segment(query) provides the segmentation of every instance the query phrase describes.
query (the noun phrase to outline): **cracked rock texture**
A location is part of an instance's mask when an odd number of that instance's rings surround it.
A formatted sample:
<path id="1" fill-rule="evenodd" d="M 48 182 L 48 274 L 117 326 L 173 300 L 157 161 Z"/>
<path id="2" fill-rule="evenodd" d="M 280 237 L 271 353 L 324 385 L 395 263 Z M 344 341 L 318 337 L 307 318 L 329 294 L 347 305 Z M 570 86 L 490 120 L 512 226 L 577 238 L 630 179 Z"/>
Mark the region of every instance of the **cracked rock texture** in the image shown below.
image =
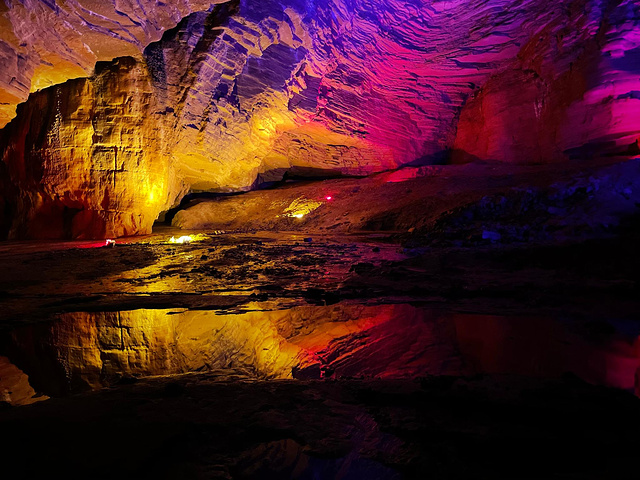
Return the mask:
<path id="1" fill-rule="evenodd" d="M 86 73 L 95 61 L 123 54 L 132 56 L 98 68 L 89 79 L 69 82 L 32 95 L 3 133 L 0 145 L 3 168 L 2 233 L 11 237 L 98 237 L 148 233 L 154 219 L 189 191 L 240 191 L 283 178 L 286 172 L 308 175 L 346 174 L 363 175 L 413 162 L 485 160 L 512 163 L 546 162 L 608 154 L 637 155 L 640 51 L 640 6 L 629 0 L 428 1 L 336 0 L 317 2 L 286 0 L 204 2 L 186 1 L 169 3 L 141 2 L 6 2 L 2 62 L 13 79 L 0 81 L 6 121 L 27 92 Z M 76 25 L 66 36 L 55 25 Z"/>

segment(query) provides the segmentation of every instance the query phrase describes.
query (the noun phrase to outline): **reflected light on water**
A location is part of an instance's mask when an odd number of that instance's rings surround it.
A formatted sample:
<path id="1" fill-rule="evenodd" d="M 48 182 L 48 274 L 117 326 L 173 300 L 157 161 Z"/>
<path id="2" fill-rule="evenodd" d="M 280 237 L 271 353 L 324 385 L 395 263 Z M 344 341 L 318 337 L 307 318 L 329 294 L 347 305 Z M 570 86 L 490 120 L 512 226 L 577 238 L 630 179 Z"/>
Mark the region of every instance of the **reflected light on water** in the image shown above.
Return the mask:
<path id="1" fill-rule="evenodd" d="M 56 396 L 109 385 L 121 378 L 226 370 L 236 372 L 253 379 L 269 379 L 347 377 L 412 378 L 433 375 L 513 374 L 526 377 L 559 378 L 568 371 L 591 383 L 636 391 L 640 365 L 638 339 L 607 335 L 596 340 L 568 324 L 551 319 L 468 315 L 395 304 L 371 306 L 339 304 L 329 306 L 312 306 L 268 311 L 260 310 L 237 314 L 219 314 L 214 311 L 195 311 L 175 309 L 88 313 L 80 312 L 60 314 L 53 323 L 32 325 L 15 329 L 2 343 L 7 346 L 0 354 L 7 357 L 10 371 L 23 371 L 34 391 Z"/>

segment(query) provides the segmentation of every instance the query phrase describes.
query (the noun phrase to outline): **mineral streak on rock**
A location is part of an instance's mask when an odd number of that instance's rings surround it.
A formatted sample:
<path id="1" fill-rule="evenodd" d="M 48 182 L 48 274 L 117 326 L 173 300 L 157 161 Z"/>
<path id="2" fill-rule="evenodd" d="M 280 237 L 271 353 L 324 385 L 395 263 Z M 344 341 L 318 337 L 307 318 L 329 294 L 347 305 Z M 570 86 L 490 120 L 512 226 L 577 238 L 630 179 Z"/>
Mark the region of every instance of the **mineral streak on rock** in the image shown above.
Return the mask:
<path id="1" fill-rule="evenodd" d="M 431 1 L 333 0 L 322 2 L 287 0 L 204 2 L 186 1 L 166 3 L 128 2 L 9 2 L 3 20 L 8 27 L 0 52 L 7 72 L 18 72 L 0 85 L 7 113 L 30 91 L 83 74 L 98 60 L 129 53 L 135 60 L 115 60 L 107 84 L 102 66 L 87 80 L 68 82 L 33 95 L 4 133 L 0 148 L 4 164 L 4 229 L 10 237 L 113 236 L 148 232 L 154 219 L 188 191 L 244 191 L 264 182 L 280 180 L 287 171 L 364 175 L 413 162 L 430 163 L 450 159 L 463 162 L 476 159 L 515 163 L 547 162 L 598 154 L 638 154 L 638 36 L 639 8 L 634 1 L 550 0 Z M 45 111 L 47 118 L 34 118 L 34 111 Z M 110 117 L 104 122 L 95 116 L 100 112 Z M 121 164 L 108 153 L 126 159 Z"/>

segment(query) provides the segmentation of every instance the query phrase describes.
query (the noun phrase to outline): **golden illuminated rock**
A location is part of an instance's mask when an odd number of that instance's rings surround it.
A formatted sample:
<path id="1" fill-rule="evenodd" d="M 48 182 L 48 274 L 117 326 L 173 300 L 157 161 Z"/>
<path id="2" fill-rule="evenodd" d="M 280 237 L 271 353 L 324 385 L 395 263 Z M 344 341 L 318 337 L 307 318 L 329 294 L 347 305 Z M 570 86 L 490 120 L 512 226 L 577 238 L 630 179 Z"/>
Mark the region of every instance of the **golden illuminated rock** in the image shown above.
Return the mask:
<path id="1" fill-rule="evenodd" d="M 13 405 L 25 405 L 48 399 L 49 397 L 43 395 L 37 396 L 35 391 L 30 384 L 28 376 L 17 367 L 10 362 L 8 358 L 0 356 L 0 405 L 4 402 Z"/>
<path id="2" fill-rule="evenodd" d="M 98 65 L 95 75 L 89 79 L 74 80 L 33 95 L 30 101 L 20 107 L 20 117 L 3 130 L 4 146 L 2 157 L 8 168 L 8 173 L 20 193 L 9 237 L 56 238 L 67 236 L 78 238 L 122 236 L 149 232 L 160 211 L 172 203 L 177 194 L 170 162 L 162 143 L 162 125 L 154 115 L 156 108 L 152 87 L 145 67 L 134 60 L 124 57 L 113 63 Z"/>

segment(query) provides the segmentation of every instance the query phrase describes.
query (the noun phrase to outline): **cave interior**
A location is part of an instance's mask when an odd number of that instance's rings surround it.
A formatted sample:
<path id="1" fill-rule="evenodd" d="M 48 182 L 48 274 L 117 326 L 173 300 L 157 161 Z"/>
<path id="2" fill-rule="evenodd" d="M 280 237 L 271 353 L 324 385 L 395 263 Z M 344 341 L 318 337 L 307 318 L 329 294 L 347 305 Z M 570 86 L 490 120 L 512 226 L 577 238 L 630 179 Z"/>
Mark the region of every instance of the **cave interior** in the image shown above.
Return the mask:
<path id="1" fill-rule="evenodd" d="M 640 428 L 640 4 L 634 0 L 2 0 L 0 6 L 0 420 L 5 478 L 330 479 L 630 479 L 637 473 Z"/>

